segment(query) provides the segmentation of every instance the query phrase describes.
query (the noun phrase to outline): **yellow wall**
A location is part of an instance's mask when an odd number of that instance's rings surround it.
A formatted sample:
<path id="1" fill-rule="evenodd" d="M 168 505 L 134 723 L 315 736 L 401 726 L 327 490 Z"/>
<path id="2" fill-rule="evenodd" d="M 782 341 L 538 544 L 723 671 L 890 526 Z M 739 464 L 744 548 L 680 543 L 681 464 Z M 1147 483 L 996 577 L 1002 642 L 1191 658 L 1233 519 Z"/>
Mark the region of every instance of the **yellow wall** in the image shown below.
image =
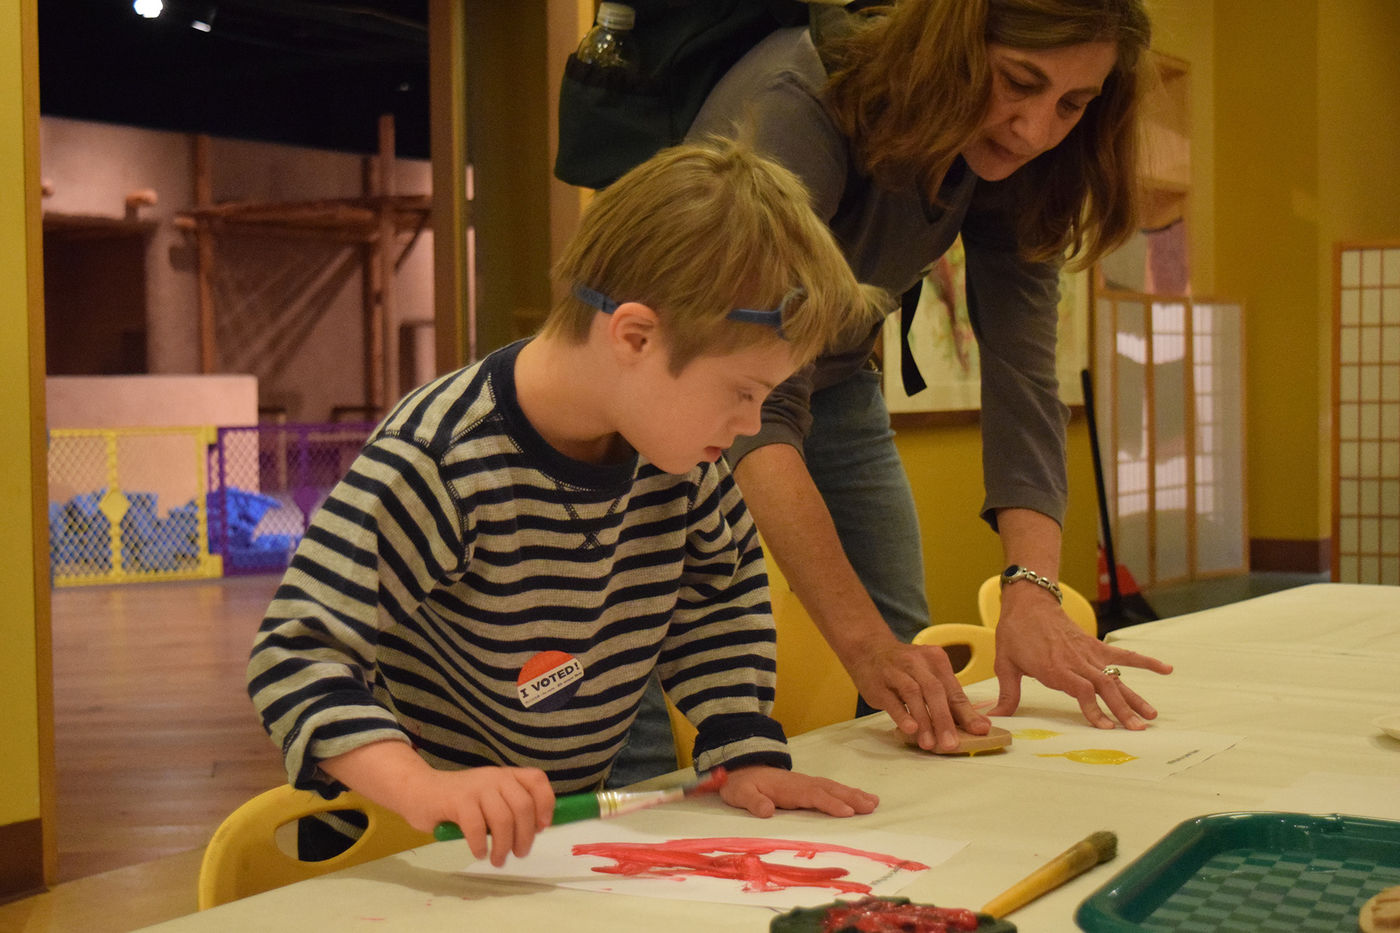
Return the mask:
<path id="1" fill-rule="evenodd" d="M 0 405 L 8 430 L 0 434 L 0 592 L 6 595 L 0 617 L 0 711 L 0 788 L 0 826 L 38 819 L 41 814 L 41 788 L 45 773 L 39 727 L 48 692 L 47 633 L 47 587 L 36 585 L 36 556 L 47 567 L 46 554 L 35 545 L 46 538 L 46 528 L 36 522 L 34 482 L 43 483 L 43 475 L 35 476 L 35 462 L 42 463 L 43 437 L 30 426 L 42 423 L 42 372 L 31 372 L 31 359 L 42 361 L 42 318 L 34 316 L 40 280 L 38 244 L 37 86 L 34 0 L 24 0 L 17 4 L 0 4 L 0 373 Z"/>
<path id="2" fill-rule="evenodd" d="M 1215 152 L 1217 279 L 1222 294 L 1245 299 L 1247 327 L 1248 489 L 1251 538 L 1321 540 L 1330 536 L 1330 362 L 1332 251 L 1335 241 L 1400 236 L 1400 59 L 1393 44 L 1400 33 L 1400 6 L 1392 0 L 1293 0 L 1283 16 L 1275 2 L 1249 1 L 1216 4 Z"/>
<path id="3" fill-rule="evenodd" d="M 1333 249 L 1337 241 L 1400 239 L 1400 56 L 1395 45 L 1400 35 L 1400 4 L 1392 0 L 1319 0 L 1326 15 L 1319 17 L 1318 52 L 1318 239 L 1314 251 L 1317 274 L 1317 342 L 1323 362 L 1317 387 L 1319 398 L 1329 400 L 1331 388 Z M 1330 533 L 1331 480 L 1330 409 L 1326 401 L 1319 417 L 1323 425 L 1317 474 L 1322 492 L 1322 534 Z"/>
<path id="4" fill-rule="evenodd" d="M 931 622 L 978 622 L 977 589 L 981 582 L 1005 567 L 999 539 L 978 515 L 983 501 L 980 430 L 977 425 L 900 429 L 896 441 L 912 485 L 919 512 Z M 1068 431 L 1070 493 L 1064 535 L 1060 578 L 1092 600 L 1097 596 L 1097 505 L 1088 435 L 1083 417 L 1072 422 Z"/>
<path id="5" fill-rule="evenodd" d="M 1400 5 L 1392 0 L 1321 0 L 1327 15 L 1319 18 L 1318 53 L 1319 108 L 1317 145 L 1320 174 L 1318 185 L 1321 246 L 1319 275 L 1330 289 L 1319 294 L 1319 304 L 1330 306 L 1331 244 L 1336 239 L 1400 238 L 1400 50 Z"/>
<path id="6" fill-rule="evenodd" d="M 1212 168 L 1214 160 L 1214 27 L 1213 22 L 1214 0 L 1147 0 L 1153 26 L 1153 48 L 1187 62 L 1189 72 L 1189 121 L 1192 171 L 1186 219 L 1190 244 L 1190 277 L 1193 294 L 1204 297 L 1217 296 L 1215 249 L 1216 238 L 1214 222 L 1215 180 Z"/>
<path id="7" fill-rule="evenodd" d="M 1295 2 L 1283 16 L 1272 2 L 1218 3 L 1216 11 L 1216 185 L 1217 281 L 1223 294 L 1245 300 L 1247 347 L 1246 381 L 1249 523 L 1252 538 L 1306 540 L 1323 538 L 1324 495 L 1317 473 L 1306 465 L 1320 462 L 1324 438 L 1325 398 L 1319 395 L 1326 359 L 1317 339 L 1322 284 L 1318 261 L 1318 3 Z"/>

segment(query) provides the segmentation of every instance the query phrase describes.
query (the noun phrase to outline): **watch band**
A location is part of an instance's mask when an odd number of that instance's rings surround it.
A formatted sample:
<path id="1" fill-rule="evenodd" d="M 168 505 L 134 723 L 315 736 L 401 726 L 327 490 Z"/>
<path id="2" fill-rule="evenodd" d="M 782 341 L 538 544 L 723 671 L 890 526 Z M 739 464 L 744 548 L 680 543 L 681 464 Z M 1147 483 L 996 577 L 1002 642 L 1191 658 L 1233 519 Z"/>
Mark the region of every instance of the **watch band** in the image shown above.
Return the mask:
<path id="1" fill-rule="evenodd" d="M 1059 603 L 1063 604 L 1063 593 L 1056 582 L 1029 569 L 1014 564 L 1007 567 L 1001 574 L 1001 586 L 1003 587 L 1020 580 L 1026 580 L 1047 590 L 1053 594 Z"/>

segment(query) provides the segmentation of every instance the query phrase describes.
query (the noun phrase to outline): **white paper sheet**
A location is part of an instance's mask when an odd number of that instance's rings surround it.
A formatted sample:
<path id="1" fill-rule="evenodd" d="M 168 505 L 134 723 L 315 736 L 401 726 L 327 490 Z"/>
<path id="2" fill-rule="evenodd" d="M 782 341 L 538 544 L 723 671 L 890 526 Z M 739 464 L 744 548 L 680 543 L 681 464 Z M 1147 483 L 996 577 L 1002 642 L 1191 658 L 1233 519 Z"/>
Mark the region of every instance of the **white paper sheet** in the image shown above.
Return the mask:
<path id="1" fill-rule="evenodd" d="M 893 895 L 930 867 L 949 859 L 967 844 L 961 841 L 869 831 L 822 834 L 818 822 L 805 820 L 782 827 L 779 822 L 706 815 L 685 822 L 696 834 L 659 834 L 600 819 L 552 827 L 537 836 L 530 855 L 497 869 L 486 862 L 477 862 L 464 869 L 468 874 L 587 890 L 660 898 L 733 903 L 782 909 L 823 904 L 843 896 Z M 800 835 L 784 835 L 779 829 L 800 829 Z"/>
<path id="2" fill-rule="evenodd" d="M 1009 767 L 1066 773 L 1107 773 L 1119 777 L 1158 781 L 1201 762 L 1239 742 L 1240 736 L 1188 731 L 1153 724 L 1143 731 L 1097 729 L 1080 720 L 1029 716 L 992 717 L 993 723 L 1012 732 L 1012 744 L 1002 752 L 980 754 L 968 759 L 948 758 L 953 761 L 966 760 L 971 767 Z"/>

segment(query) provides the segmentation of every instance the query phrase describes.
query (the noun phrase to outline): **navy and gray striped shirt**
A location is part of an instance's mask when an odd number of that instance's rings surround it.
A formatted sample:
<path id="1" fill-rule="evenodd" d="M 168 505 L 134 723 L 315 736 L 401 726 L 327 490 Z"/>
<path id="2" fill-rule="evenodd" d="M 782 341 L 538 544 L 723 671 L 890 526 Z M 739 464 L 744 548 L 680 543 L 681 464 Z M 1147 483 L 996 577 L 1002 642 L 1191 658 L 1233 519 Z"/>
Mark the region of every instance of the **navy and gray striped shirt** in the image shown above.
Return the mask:
<path id="1" fill-rule="evenodd" d="M 248 671 L 250 695 L 296 786 L 329 790 L 336 785 L 317 762 L 385 738 L 410 741 L 432 766 L 449 769 L 488 764 L 543 768 L 557 793 L 598 787 L 624 743 L 650 673 L 657 671 L 668 694 L 698 727 L 696 768 L 760 763 L 790 767 L 782 730 L 770 717 L 775 675 L 775 637 L 761 552 L 752 521 L 725 466 L 705 462 L 685 475 L 667 475 L 644 461 L 599 465 L 572 460 L 550 447 L 525 419 L 513 392 L 517 343 L 411 393 L 386 419 L 317 514 L 298 548 L 255 640 Z"/>

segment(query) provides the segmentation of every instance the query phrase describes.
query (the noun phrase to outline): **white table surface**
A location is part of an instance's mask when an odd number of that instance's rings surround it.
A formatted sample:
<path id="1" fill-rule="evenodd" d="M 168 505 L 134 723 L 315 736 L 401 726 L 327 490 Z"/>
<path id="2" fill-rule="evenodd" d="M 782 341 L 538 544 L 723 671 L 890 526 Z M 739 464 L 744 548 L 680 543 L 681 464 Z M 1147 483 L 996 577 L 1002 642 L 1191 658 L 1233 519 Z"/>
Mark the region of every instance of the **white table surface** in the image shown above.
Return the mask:
<path id="1" fill-rule="evenodd" d="M 804 813 L 751 822 L 755 837 L 840 840 L 842 833 L 875 830 L 967 841 L 967 846 L 899 892 L 917 901 L 975 908 L 1094 830 L 1115 831 L 1119 856 L 1010 915 L 1022 931 L 1075 931 L 1073 915 L 1079 903 L 1181 821 L 1214 812 L 1276 808 L 1269 803 L 1291 793 L 1310 812 L 1337 812 L 1400 819 L 1400 795 L 1358 793 L 1363 783 L 1400 781 L 1400 743 L 1370 724 L 1383 713 L 1400 712 L 1400 587 L 1317 584 L 1110 634 L 1110 641 L 1172 662 L 1176 672 L 1166 677 L 1131 670 L 1124 676 L 1162 712 L 1153 728 L 1241 736 L 1234 746 L 1159 782 L 1115 777 L 1112 768 L 1065 775 L 982 765 L 986 759 L 933 757 L 902 745 L 883 714 L 829 727 L 791 740 L 796 767 L 877 792 L 882 805 L 870 815 L 841 821 Z M 471 857 L 463 842 L 434 844 L 149 928 L 170 933 L 234 930 L 436 931 L 567 930 L 764 931 L 774 912 L 765 908 L 632 897 L 495 881 L 460 873 Z M 712 798 L 692 800 L 618 819 L 648 832 L 695 837 L 706 813 L 721 805 Z M 1021 713 L 1082 723 L 1075 702 L 1026 679 Z M 975 701 L 995 698 L 994 679 L 968 688 Z"/>

